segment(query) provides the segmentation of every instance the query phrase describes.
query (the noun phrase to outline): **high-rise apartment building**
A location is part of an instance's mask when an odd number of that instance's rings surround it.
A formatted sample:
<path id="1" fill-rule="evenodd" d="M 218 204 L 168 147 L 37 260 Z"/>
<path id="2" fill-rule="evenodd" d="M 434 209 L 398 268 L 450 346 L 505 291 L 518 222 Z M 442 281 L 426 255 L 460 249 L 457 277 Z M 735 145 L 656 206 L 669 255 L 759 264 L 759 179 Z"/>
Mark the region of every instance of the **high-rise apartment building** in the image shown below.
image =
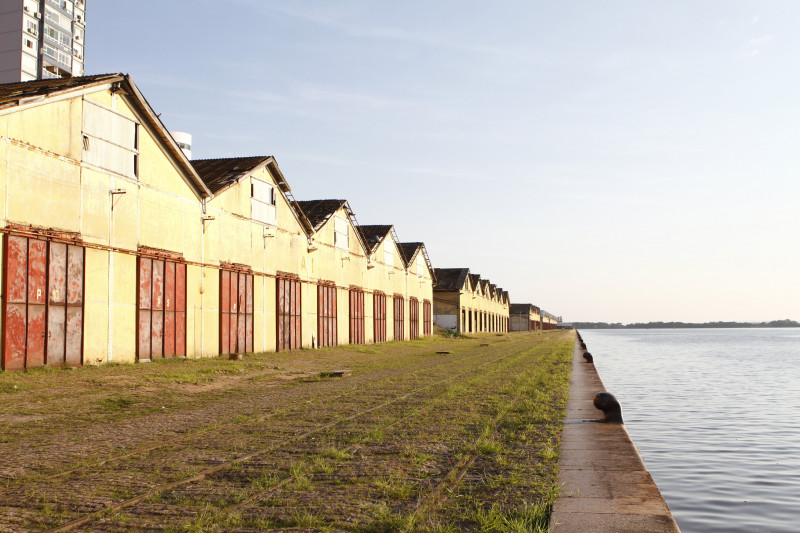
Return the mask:
<path id="1" fill-rule="evenodd" d="M 0 84 L 38 79 L 61 78 L 84 75 L 85 7 L 85 0 L 0 0 Z"/>

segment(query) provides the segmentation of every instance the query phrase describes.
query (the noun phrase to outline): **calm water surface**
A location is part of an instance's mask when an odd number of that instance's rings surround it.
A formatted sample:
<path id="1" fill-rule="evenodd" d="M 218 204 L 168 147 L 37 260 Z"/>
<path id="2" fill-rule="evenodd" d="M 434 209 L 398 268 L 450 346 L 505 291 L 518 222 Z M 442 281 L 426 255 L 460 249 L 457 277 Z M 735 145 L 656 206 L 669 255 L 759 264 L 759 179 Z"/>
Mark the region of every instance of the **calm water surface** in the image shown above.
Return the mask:
<path id="1" fill-rule="evenodd" d="M 674 330 L 580 330 L 605 385 L 621 402 L 626 427 L 684 533 L 800 532 L 800 329 L 682 329 Z"/>

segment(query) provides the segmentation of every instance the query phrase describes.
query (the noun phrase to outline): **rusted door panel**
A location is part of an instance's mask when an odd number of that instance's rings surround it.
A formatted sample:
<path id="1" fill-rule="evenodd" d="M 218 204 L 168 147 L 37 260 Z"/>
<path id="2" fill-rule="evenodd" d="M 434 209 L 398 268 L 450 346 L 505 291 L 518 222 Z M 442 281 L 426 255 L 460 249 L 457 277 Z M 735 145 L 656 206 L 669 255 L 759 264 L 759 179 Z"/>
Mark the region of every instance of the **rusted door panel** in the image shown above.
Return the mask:
<path id="1" fill-rule="evenodd" d="M 66 301 L 66 270 L 67 266 L 66 245 L 61 243 L 50 243 L 49 266 L 49 303 L 52 305 L 57 304 L 64 305 Z"/>
<path id="2" fill-rule="evenodd" d="M 221 270 L 220 273 L 220 354 L 231 354 L 229 342 L 229 318 L 230 296 L 230 283 L 231 271 Z"/>
<path id="3" fill-rule="evenodd" d="M 186 356 L 186 311 L 175 312 L 175 354 L 182 357 Z"/>
<path id="4" fill-rule="evenodd" d="M 164 309 L 164 261 L 154 260 L 153 263 L 152 298 L 152 309 L 160 311 Z"/>
<path id="5" fill-rule="evenodd" d="M 175 291 L 176 287 L 175 278 L 176 263 L 167 262 L 165 265 L 165 277 L 164 281 L 165 295 L 165 303 L 164 310 L 172 313 L 175 309 Z"/>
<path id="6" fill-rule="evenodd" d="M 151 314 L 151 358 L 163 358 L 163 338 L 164 334 L 163 311 L 153 310 Z"/>
<path id="7" fill-rule="evenodd" d="M 27 341 L 25 361 L 25 368 L 31 368 L 43 365 L 45 361 L 45 343 L 46 307 L 43 305 L 28 305 L 27 328 Z"/>
<path id="8" fill-rule="evenodd" d="M 248 314 L 246 317 L 246 342 L 245 351 L 249 353 L 254 352 L 254 318 L 252 314 Z"/>
<path id="9" fill-rule="evenodd" d="M 241 353 L 246 351 L 246 322 L 245 315 L 239 314 L 237 317 L 237 341 L 236 352 Z"/>
<path id="10" fill-rule="evenodd" d="M 174 295 L 175 321 L 175 356 L 186 357 L 186 264 L 176 264 L 175 269 L 175 297 Z"/>
<path id="11" fill-rule="evenodd" d="M 246 312 L 246 275 L 239 272 L 238 279 L 238 295 L 237 300 L 238 304 L 237 308 L 237 312 L 242 313 Z"/>
<path id="12" fill-rule="evenodd" d="M 47 301 L 47 242 L 41 241 L 31 239 L 29 242 L 27 271 L 28 269 L 27 292 L 27 301 L 29 305 L 45 305 Z M 10 301 L 14 301 L 10 297 Z"/>
<path id="13" fill-rule="evenodd" d="M 80 366 L 82 363 L 82 341 L 83 319 L 83 309 L 80 307 L 67 307 L 66 318 L 66 341 L 65 364 L 69 366 Z"/>
<path id="14" fill-rule="evenodd" d="M 288 294 L 289 302 L 289 312 L 291 319 L 290 318 L 289 335 L 289 349 L 292 350 L 294 349 L 296 341 L 296 328 L 294 327 L 295 323 L 294 310 L 295 296 L 294 292 L 295 292 L 294 284 L 290 281 L 288 282 L 289 286 L 289 296 Z"/>
<path id="15" fill-rule="evenodd" d="M 173 357 L 175 354 L 175 313 L 174 309 L 175 303 L 175 277 L 176 263 L 166 262 L 164 273 L 164 357 Z"/>
<path id="16" fill-rule="evenodd" d="M 139 309 L 144 309 L 148 310 L 151 308 L 152 260 L 147 258 L 139 258 Z"/>
<path id="17" fill-rule="evenodd" d="M 3 370 L 20 370 L 25 368 L 26 326 L 26 308 L 25 304 L 7 303 L 4 324 L 4 335 Z"/>
<path id="18" fill-rule="evenodd" d="M 178 264 L 176 267 L 176 280 L 175 285 L 176 287 L 175 292 L 176 296 L 175 309 L 178 312 L 185 312 L 186 308 L 186 264 Z M 185 314 L 184 316 L 183 322 L 185 326 Z"/>
<path id="19" fill-rule="evenodd" d="M 3 323 L 4 331 L 3 362 L 3 370 L 17 370 L 25 368 L 26 337 L 27 305 L 26 306 L 28 267 L 28 239 L 10 235 L 6 237 L 5 272 L 5 314 Z"/>
<path id="20" fill-rule="evenodd" d="M 18 303 L 26 303 L 27 279 L 28 239 L 15 236 L 8 236 L 6 250 L 6 298 L 7 302 Z"/>
<path id="21" fill-rule="evenodd" d="M 82 305 L 83 301 L 84 259 L 84 248 L 75 246 L 68 246 L 67 271 L 68 278 L 67 283 L 67 305 Z"/>
<path id="22" fill-rule="evenodd" d="M 165 311 L 164 314 L 164 357 L 175 357 L 175 337 L 176 333 L 175 326 L 175 312 Z M 169 300 L 169 296 L 167 296 L 167 300 Z"/>
<path id="23" fill-rule="evenodd" d="M 222 312 L 220 319 L 220 354 L 227 354 L 231 353 L 229 343 L 229 313 Z"/>
<path id="24" fill-rule="evenodd" d="M 47 293 L 47 242 L 31 239 L 28 244 L 27 317 L 27 338 L 25 367 L 30 368 L 43 365 L 45 361 L 46 313 Z"/>
<path id="25" fill-rule="evenodd" d="M 238 314 L 233 313 L 229 314 L 229 336 L 228 341 L 230 353 L 237 353 L 238 324 L 237 315 Z"/>
<path id="26" fill-rule="evenodd" d="M 247 295 L 245 312 L 249 315 L 254 313 L 254 278 L 253 274 L 248 274 L 246 277 L 246 281 L 247 285 L 246 289 Z"/>
<path id="27" fill-rule="evenodd" d="M 47 364 L 54 366 L 63 365 L 65 361 L 66 325 L 66 307 L 50 305 L 48 313 L 48 328 L 47 351 Z"/>

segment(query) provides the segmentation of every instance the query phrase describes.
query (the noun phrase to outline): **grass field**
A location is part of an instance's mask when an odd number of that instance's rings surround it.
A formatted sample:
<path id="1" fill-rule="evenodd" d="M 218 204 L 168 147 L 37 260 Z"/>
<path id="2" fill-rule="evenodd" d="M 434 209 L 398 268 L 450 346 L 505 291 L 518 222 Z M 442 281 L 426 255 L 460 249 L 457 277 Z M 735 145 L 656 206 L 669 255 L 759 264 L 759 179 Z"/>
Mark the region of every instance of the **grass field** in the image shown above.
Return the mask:
<path id="1" fill-rule="evenodd" d="M 223 359 L 171 360 L 139 365 L 109 365 L 71 370 L 37 370 L 25 373 L 0 373 L 0 531 L 60 530 L 93 531 L 462 531 L 547 531 L 549 507 L 555 496 L 560 433 L 568 386 L 574 333 L 558 332 L 495 334 L 452 339 L 434 337 L 415 341 L 244 356 L 240 362 Z M 335 370 L 351 370 L 351 374 L 336 378 Z"/>

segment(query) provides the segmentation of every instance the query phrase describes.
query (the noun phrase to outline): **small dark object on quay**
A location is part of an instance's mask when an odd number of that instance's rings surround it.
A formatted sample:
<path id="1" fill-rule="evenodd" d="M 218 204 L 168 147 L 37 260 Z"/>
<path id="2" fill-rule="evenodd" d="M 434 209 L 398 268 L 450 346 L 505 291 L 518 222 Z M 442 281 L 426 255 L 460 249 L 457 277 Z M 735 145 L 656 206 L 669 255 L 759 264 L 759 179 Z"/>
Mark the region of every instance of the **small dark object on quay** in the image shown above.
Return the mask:
<path id="1" fill-rule="evenodd" d="M 599 392 L 594 395 L 593 403 L 595 407 L 604 412 L 604 418 L 600 422 L 616 422 L 623 423 L 621 407 L 617 399 L 613 394 L 606 392 Z"/>
<path id="2" fill-rule="evenodd" d="M 589 352 L 584 352 L 583 356 L 587 363 L 593 363 L 593 357 L 591 353 Z"/>

